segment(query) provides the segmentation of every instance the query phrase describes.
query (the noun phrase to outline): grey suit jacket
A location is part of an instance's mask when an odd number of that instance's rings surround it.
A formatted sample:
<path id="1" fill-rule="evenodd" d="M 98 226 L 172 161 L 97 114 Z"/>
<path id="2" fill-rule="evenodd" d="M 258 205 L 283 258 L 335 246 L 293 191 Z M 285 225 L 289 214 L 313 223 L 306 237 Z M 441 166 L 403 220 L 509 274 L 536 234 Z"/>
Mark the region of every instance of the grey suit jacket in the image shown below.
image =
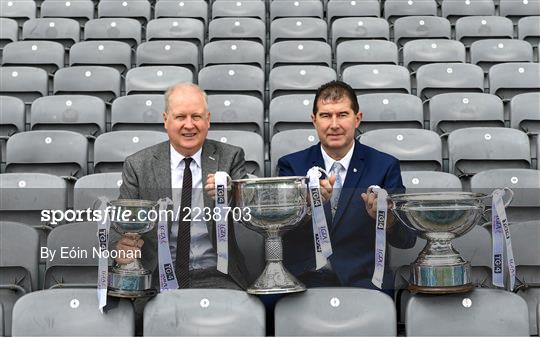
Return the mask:
<path id="1" fill-rule="evenodd" d="M 142 150 L 126 158 L 123 168 L 122 178 L 123 182 L 120 188 L 120 199 L 141 199 L 155 201 L 165 197 L 172 198 L 170 159 L 170 142 L 166 141 Z M 203 185 L 204 186 L 208 174 L 218 171 L 225 171 L 234 179 L 246 178 L 244 151 L 238 147 L 207 139 L 203 144 L 201 160 Z M 247 273 L 243 256 L 238 248 L 235 237 L 233 224 L 229 219 L 229 258 L 228 273 L 237 284 L 244 289 L 247 287 L 246 277 Z M 143 266 L 153 272 L 153 286 L 159 289 L 157 265 L 157 231 L 155 227 L 152 231 L 142 236 L 144 243 L 141 254 Z M 207 222 L 208 232 L 214 248 L 216 248 L 215 222 Z M 204 206 L 214 209 L 214 200 L 204 193 Z M 169 220 L 169 236 L 171 230 L 172 222 Z"/>

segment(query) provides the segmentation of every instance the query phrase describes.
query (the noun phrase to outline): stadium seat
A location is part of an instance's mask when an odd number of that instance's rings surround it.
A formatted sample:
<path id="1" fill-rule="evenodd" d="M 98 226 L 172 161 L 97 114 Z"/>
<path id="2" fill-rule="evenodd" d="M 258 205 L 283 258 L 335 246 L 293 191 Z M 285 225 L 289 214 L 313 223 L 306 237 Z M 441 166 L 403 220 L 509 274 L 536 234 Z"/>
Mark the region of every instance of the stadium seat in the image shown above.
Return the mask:
<path id="1" fill-rule="evenodd" d="M 20 27 L 24 21 L 31 19 L 36 18 L 36 5 L 34 1 L 30 0 L 22 0 L 18 1 L 0 1 L 0 16 L 13 19 L 17 21 Z"/>
<path id="2" fill-rule="evenodd" d="M 86 334 L 93 336 L 134 336 L 135 315 L 130 301 L 123 299 L 109 300 L 111 307 L 106 314 L 101 314 L 98 308 L 98 302 L 95 289 L 68 289 L 45 290 L 33 292 L 22 297 L 17 302 L 13 309 L 13 325 L 12 332 L 13 336 L 68 336 Z"/>
<path id="3" fill-rule="evenodd" d="M 323 4 L 321 0 L 308 0 L 304 1 L 284 0 L 279 1 L 274 1 L 270 2 L 270 20 L 274 20 L 280 18 L 293 17 L 297 18 L 304 17 L 311 17 L 323 19 L 324 18 L 323 9 Z"/>
<path id="4" fill-rule="evenodd" d="M 100 0 L 97 7 L 97 12 L 98 18 L 130 18 L 139 20 L 143 25 L 150 20 L 151 10 L 150 2 L 143 0 L 125 0 L 121 2 L 116 0 Z"/>
<path id="5" fill-rule="evenodd" d="M 246 171 L 251 174 L 261 177 L 264 176 L 264 143 L 261 135 L 255 133 L 238 130 L 210 130 L 208 133 L 208 138 L 225 143 L 237 146 L 243 149 L 245 153 L 246 167 Z"/>
<path id="6" fill-rule="evenodd" d="M 499 168 L 530 168 L 531 161 L 529 140 L 526 134 L 518 130 L 507 128 L 493 128 L 473 127 L 455 130 L 449 134 L 448 139 L 449 161 L 449 172 L 461 177 L 466 176 L 471 176 L 484 170 Z"/>
<path id="7" fill-rule="evenodd" d="M 124 73 L 131 68 L 131 47 L 126 42 L 102 40 L 104 41 L 86 41 L 77 43 L 72 46 L 69 53 L 69 66 L 75 66 L 100 65 L 113 67 L 121 73 Z"/>
<path id="8" fill-rule="evenodd" d="M 109 102 L 120 95 L 121 81 L 121 76 L 118 70 L 111 67 L 103 66 L 76 66 L 63 68 L 57 71 L 54 76 L 54 84 L 53 95 L 74 94 L 91 95 L 96 96 L 102 99 L 106 102 Z"/>
<path id="9" fill-rule="evenodd" d="M 435 95 L 443 93 L 454 92 L 477 92 L 482 93 L 484 90 L 484 74 L 481 68 L 475 65 L 459 63 L 435 63 L 421 66 L 416 73 L 417 87 L 417 95 L 422 99 L 429 99 Z"/>
<path id="10" fill-rule="evenodd" d="M 437 2 L 434 0 L 417 0 L 415 1 L 411 0 L 406 2 L 402 0 L 386 0 L 384 3 L 384 16 L 391 24 L 398 18 L 406 16 L 437 16 Z"/>
<path id="11" fill-rule="evenodd" d="M 332 53 L 330 45 L 324 42 L 318 41 L 281 41 L 271 45 L 269 54 L 270 62 L 270 68 L 287 65 L 309 64 L 314 65 L 319 65 L 331 67 L 332 63 Z"/>
<path id="12" fill-rule="evenodd" d="M 116 131 L 103 134 L 96 138 L 94 145 L 94 173 L 121 172 L 124 160 L 129 156 L 145 148 L 168 140 L 167 134 L 163 132 L 141 130 L 131 131 Z"/>
<path id="13" fill-rule="evenodd" d="M 423 125 L 424 121 L 422 103 L 418 97 L 409 94 L 393 93 L 376 93 L 360 95 L 357 97 L 360 111 L 364 114 L 358 129 L 361 133 L 376 129 L 387 128 L 418 128 L 423 129 Z"/>
<path id="14" fill-rule="evenodd" d="M 203 52 L 203 66 L 205 67 L 210 65 L 223 64 L 242 64 L 253 65 L 264 69 L 265 65 L 265 53 L 264 46 L 260 43 L 254 41 L 236 40 L 220 40 L 207 43 L 204 47 Z"/>
<path id="15" fill-rule="evenodd" d="M 208 28 L 208 41 L 223 40 L 227 39 L 230 40 L 238 40 L 238 39 L 255 41 L 261 43 L 264 47 L 266 44 L 266 26 L 263 20 L 254 18 L 230 18 L 218 18 L 211 21 Z"/>
<path id="16" fill-rule="evenodd" d="M 7 143 L 6 150 L 6 173 L 19 173 L 23 172 L 34 173 L 46 173 L 71 178 L 84 176 L 87 172 L 87 160 L 88 142 L 86 138 L 78 133 L 68 131 L 54 130 L 46 131 L 30 131 L 16 134 L 10 137 Z"/>
<path id="17" fill-rule="evenodd" d="M 36 99 L 32 104 L 30 118 L 30 130 L 67 130 L 81 133 L 82 135 L 94 137 L 105 132 L 106 122 L 106 107 L 104 102 L 99 98 L 93 96 L 81 95 L 54 95 Z"/>
<path id="18" fill-rule="evenodd" d="M 206 24 L 208 20 L 208 4 L 203 1 L 189 1 L 167 0 L 160 0 L 155 3 L 155 19 L 171 17 L 178 18 L 182 17 L 187 18 L 193 18 L 198 19 L 202 21 Z"/>
<path id="19" fill-rule="evenodd" d="M 441 7 L 442 16 L 448 19 L 451 23 L 453 25 L 459 18 L 467 16 L 491 16 L 495 15 L 495 5 L 493 0 L 475 0 L 477 1 L 463 0 L 460 1 L 456 0 L 443 0 Z"/>
<path id="20" fill-rule="evenodd" d="M 540 16 L 532 16 L 530 17 L 524 17 L 518 21 L 518 35 L 519 39 L 524 40 L 530 43 L 534 47 L 538 48 L 540 40 Z"/>
<path id="21" fill-rule="evenodd" d="M 87 21 L 84 28 L 84 40 L 115 40 L 125 42 L 133 47 L 141 43 L 141 30 L 142 30 L 140 22 L 134 19 L 128 18 L 99 18 Z M 149 31 L 148 26 L 147 31 L 147 39 L 149 39 Z"/>
<path id="22" fill-rule="evenodd" d="M 273 43 L 285 40 L 315 40 L 327 42 L 327 24 L 323 19 L 307 17 L 297 18 L 290 17 L 288 18 L 282 18 L 272 21 L 270 28 L 270 42 Z"/>
<path id="23" fill-rule="evenodd" d="M 499 15 L 510 18 L 516 24 L 520 18 L 524 17 L 531 16 L 540 16 L 540 1 L 536 0 L 529 0 L 525 1 L 521 0 L 500 0 L 499 5 Z"/>
<path id="24" fill-rule="evenodd" d="M 425 193 L 430 192 L 453 191 L 462 191 L 462 185 L 458 177 L 452 174 L 434 171 L 403 171 L 401 174 L 403 183 L 406 188 L 407 193 Z"/>
<path id="25" fill-rule="evenodd" d="M 497 96 L 483 93 L 470 93 L 446 93 L 433 96 L 429 102 L 429 107 L 430 125 L 431 129 L 439 134 L 447 134 L 457 129 L 469 127 L 504 127 L 504 110 L 503 103 Z"/>
<path id="26" fill-rule="evenodd" d="M 405 43 L 403 50 L 403 65 L 413 72 L 415 72 L 422 66 L 429 63 L 465 63 L 466 59 L 466 52 L 465 47 L 461 42 L 453 40 L 437 39 L 420 39 Z"/>
<path id="27" fill-rule="evenodd" d="M 517 62 L 513 63 L 504 63 L 495 65 L 491 67 L 488 74 L 490 89 L 490 93 L 494 94 L 500 97 L 504 100 L 508 100 L 517 94 L 529 92 L 536 92 L 540 91 L 540 64 L 536 63 L 522 63 Z"/>
<path id="28" fill-rule="evenodd" d="M 538 92 L 519 94 L 513 97 L 510 102 L 510 126 L 513 128 L 519 129 L 529 134 L 537 135 L 540 134 L 540 93 Z"/>
<path id="29" fill-rule="evenodd" d="M 439 295 L 413 295 L 407 304 L 406 315 L 406 336 L 423 336 L 438 335 L 461 336 L 527 336 L 529 332 L 527 305 L 520 297 L 508 291 L 477 288 L 470 292 L 465 294 Z M 447 319 L 451 313 L 452 320 Z"/>
<path id="30" fill-rule="evenodd" d="M 35 19 L 30 19 L 24 22 L 22 30 L 22 40 L 46 40 L 55 41 L 61 43 L 66 49 L 80 40 L 80 25 L 76 20 L 65 18 L 37 18 Z"/>
<path id="31" fill-rule="evenodd" d="M 269 124 L 270 138 L 277 133 L 286 130 L 303 128 L 308 129 L 313 127 L 312 120 L 311 121 L 313 102 L 316 94 L 291 94 L 279 96 L 271 100 L 269 108 Z"/>
<path id="32" fill-rule="evenodd" d="M 341 42 L 336 48 L 336 63 L 339 74 L 342 74 L 344 69 L 350 66 L 361 64 L 389 64 L 398 65 L 398 49 L 395 43 L 384 40 L 352 40 Z M 334 0 L 338 2 L 342 0 Z"/>
<path id="33" fill-rule="evenodd" d="M 93 174 L 82 177 L 75 183 L 74 187 L 73 198 L 74 198 L 73 205 L 73 210 L 84 210 L 88 208 L 93 209 L 95 208 L 95 203 L 99 197 L 104 197 L 110 200 L 116 200 L 119 196 L 119 189 L 122 183 L 122 176 L 120 172 L 112 172 L 108 173 L 103 173 Z M 95 232 L 95 224 L 94 226 L 94 234 Z"/>
<path id="34" fill-rule="evenodd" d="M 345 69 L 342 74 L 342 80 L 350 85 L 358 95 L 359 94 L 374 92 L 387 92 L 410 93 L 411 89 L 410 76 L 409 72 L 404 66 L 381 64 L 377 64 L 375 65 L 359 65 L 351 66 Z"/>
<path id="35" fill-rule="evenodd" d="M 194 75 L 190 70 L 184 67 L 172 66 L 147 66 L 145 67 L 138 67 L 130 69 L 126 74 L 125 85 L 126 95 L 148 93 L 161 94 L 169 87 L 179 82 L 194 82 Z"/>
<path id="36" fill-rule="evenodd" d="M 337 77 L 335 72 L 332 68 L 324 66 L 300 65 L 295 66 L 283 66 L 272 69 L 269 75 L 269 90 L 271 99 L 281 95 L 294 94 L 300 94 L 315 93 L 318 88 L 323 84 L 336 79 Z"/>
<path id="37" fill-rule="evenodd" d="M 264 74 L 263 70 L 257 67 L 248 65 L 236 65 L 216 65 L 205 67 L 199 71 L 199 84 L 209 95 L 214 94 L 242 94 L 253 95 L 260 99 L 264 99 Z"/>
<path id="38" fill-rule="evenodd" d="M 487 39 L 474 42 L 471 44 L 470 51 L 471 63 L 480 66 L 486 74 L 492 66 L 499 63 L 512 62 L 533 62 L 533 51 L 531 45 L 525 41 L 509 39 Z"/>
<path id="39" fill-rule="evenodd" d="M 381 129 L 379 130 L 373 130 L 362 134 L 359 140 L 362 144 L 372 147 L 380 151 L 385 152 L 397 158 L 400 162 L 401 170 L 405 171 L 410 170 L 431 170 L 440 171 L 442 168 L 442 148 L 441 141 L 438 135 L 431 131 L 419 129 Z"/>
<path id="40" fill-rule="evenodd" d="M 457 20 L 455 26 L 455 38 L 469 48 L 474 41 L 482 39 L 500 39 L 513 38 L 513 24 L 508 18 L 496 16 L 470 16 L 466 17 L 463 17 Z"/>
<path id="41" fill-rule="evenodd" d="M 403 17 L 396 20 L 394 24 L 394 40 L 397 45 L 401 47 L 402 46 L 409 41 L 417 39 L 450 39 L 451 35 L 451 26 L 449 21 L 444 18 L 432 16 L 411 16 L 407 17 Z"/>
<path id="42" fill-rule="evenodd" d="M 165 109 L 164 94 L 135 94 L 117 98 L 112 104 L 111 111 L 111 128 L 113 131 L 120 130 L 147 130 L 164 131 L 162 115 Z"/>
<path id="43" fill-rule="evenodd" d="M 49 73 L 53 73 L 64 66 L 64 48 L 61 43 L 50 41 L 16 41 L 8 44 L 4 46 L 2 57 L 2 66 L 26 66 L 42 68 Z"/>
<path id="44" fill-rule="evenodd" d="M 149 21 L 146 28 L 146 37 L 147 41 L 160 40 L 182 40 L 195 43 L 200 49 L 204 43 L 204 23 L 197 19 L 191 18 L 161 18 Z"/>
<path id="45" fill-rule="evenodd" d="M 146 304 L 144 312 L 144 336 L 241 336 L 245 335 L 254 336 L 265 336 L 266 332 L 265 317 L 265 307 L 257 297 L 247 294 L 243 291 L 219 289 L 183 289 L 159 294 Z"/>
<path id="46" fill-rule="evenodd" d="M 53 250 L 57 253 L 53 259 L 47 259 L 45 272 L 43 289 L 68 288 L 91 288 L 95 290 L 97 283 L 97 276 L 98 256 L 94 253 L 99 251 L 99 244 L 97 234 L 97 222 L 93 222 L 86 220 L 82 222 L 64 224 L 54 228 L 49 234 L 47 238 L 47 249 Z M 61 257 L 61 253 L 67 249 L 75 248 L 79 253 L 86 252 L 75 257 Z"/>
<path id="47" fill-rule="evenodd" d="M 0 49 L 3 49 L 6 44 L 13 42 L 18 40 L 18 26 L 16 21 L 12 19 L 0 17 Z"/>
<path id="48" fill-rule="evenodd" d="M 266 20 L 266 13 L 265 2 L 261 1 L 238 1 L 227 0 L 223 1 L 217 1 L 213 2 L 212 7 L 212 19 L 228 17 L 238 18 L 239 17 L 250 17 L 260 19 L 264 21 Z"/>
<path id="49" fill-rule="evenodd" d="M 2 85 L 0 89 L 0 94 L 12 96 L 19 98 L 27 104 L 31 103 L 35 99 L 39 97 L 48 95 L 48 75 L 46 71 L 42 69 L 33 67 L 0 67 L 0 82 Z"/>
<path id="50" fill-rule="evenodd" d="M 289 295 L 279 300 L 275 309 L 275 336 L 393 336 L 397 336 L 396 310 L 392 299 L 387 295 L 379 291 L 359 288 L 312 288 L 303 293 Z"/>
<path id="51" fill-rule="evenodd" d="M 16 301 L 25 294 L 37 289 L 38 283 L 38 258 L 39 246 L 38 233 L 32 228 L 22 223 L 3 221 L 0 222 L 0 254 L 2 258 L 0 262 L 0 307 L 3 311 L 3 322 L 0 326 L 4 326 L 0 334 L 8 337 L 12 335 L 12 310 Z"/>
<path id="52" fill-rule="evenodd" d="M 208 109 L 211 113 L 211 130 L 241 130 L 253 132 L 263 135 L 264 129 L 264 106 L 262 100 L 249 95 L 235 94 L 216 94 L 208 96 Z"/>
<path id="53" fill-rule="evenodd" d="M 319 141 L 317 133 L 314 129 L 294 129 L 292 130 L 287 130 L 274 134 L 271 139 L 270 149 L 271 151 L 271 176 L 275 176 L 279 174 L 276 167 L 279 159 L 284 156 L 304 149 L 317 144 Z"/>
<path id="54" fill-rule="evenodd" d="M 198 67 L 200 55 L 197 45 L 191 42 L 183 41 L 166 41 L 154 40 L 142 43 L 137 47 L 136 54 L 136 63 L 137 67 L 146 66 L 163 66 L 167 65 L 172 66 L 179 66 L 186 67 L 195 74 L 198 72 Z M 197 1 L 189 1 L 193 3 Z"/>
<path id="55" fill-rule="evenodd" d="M 11 96 L 0 96 L 0 105 L 2 108 L 2 114 L 0 114 L 0 139 L 5 140 L 15 133 L 20 132 L 25 130 L 25 107 L 24 103 L 21 99 Z M 6 154 L 3 150 L 1 154 Z"/>
<path id="56" fill-rule="evenodd" d="M 40 7 L 40 13 L 42 18 L 67 18 L 77 20 L 81 28 L 89 20 L 94 19 L 94 3 L 90 0 L 79 0 L 75 1 L 61 0 L 47 0 L 42 3 Z"/>
<path id="57" fill-rule="evenodd" d="M 358 18 L 350 17 L 348 18 L 341 18 L 334 21 L 331 28 L 331 37 L 333 50 L 335 51 L 338 44 L 346 40 L 363 39 L 373 39 L 390 40 L 390 30 L 388 22 L 384 19 L 380 18 L 364 17 Z"/>
<path id="58" fill-rule="evenodd" d="M 375 0 L 365 0 L 360 2 L 343 0 L 332 0 L 327 3 L 327 13 L 326 15 L 328 24 L 331 25 L 334 20 L 345 17 L 381 17 L 381 10 L 379 1 Z"/>

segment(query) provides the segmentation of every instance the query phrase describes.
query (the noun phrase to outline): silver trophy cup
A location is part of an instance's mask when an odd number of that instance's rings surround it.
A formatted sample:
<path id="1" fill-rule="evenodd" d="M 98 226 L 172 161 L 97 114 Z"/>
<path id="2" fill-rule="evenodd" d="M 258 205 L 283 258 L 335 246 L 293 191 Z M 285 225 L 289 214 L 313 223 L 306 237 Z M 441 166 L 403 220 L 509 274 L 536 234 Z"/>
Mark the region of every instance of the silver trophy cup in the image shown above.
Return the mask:
<path id="1" fill-rule="evenodd" d="M 151 282 L 152 276 L 151 271 L 145 269 L 137 258 L 129 264 L 120 265 L 115 262 L 113 267 L 109 269 L 108 295 L 116 297 L 127 298 L 133 298 L 147 296 L 155 294 L 155 290 L 151 286 Z M 151 231 L 155 225 L 155 221 L 150 221 L 148 214 L 151 210 L 157 210 L 157 205 L 154 201 L 141 200 L 122 199 L 110 201 L 109 205 L 116 214 L 110 219 L 111 226 L 115 228 L 117 232 L 123 235 L 129 233 L 142 234 Z M 130 211 L 129 221 L 125 221 L 119 217 L 119 212 Z"/>
<path id="2" fill-rule="evenodd" d="M 270 294 L 300 292 L 306 290 L 305 286 L 287 271 L 282 263 L 283 258 L 282 241 L 281 237 L 284 232 L 293 228 L 302 220 L 308 211 L 308 190 L 305 177 L 278 177 L 274 178 L 261 178 L 233 180 L 233 191 L 236 207 L 249 208 L 251 217 L 249 221 L 242 217 L 242 223 L 249 228 L 262 234 L 265 239 L 265 248 L 266 266 L 263 272 L 246 291 L 251 294 Z"/>

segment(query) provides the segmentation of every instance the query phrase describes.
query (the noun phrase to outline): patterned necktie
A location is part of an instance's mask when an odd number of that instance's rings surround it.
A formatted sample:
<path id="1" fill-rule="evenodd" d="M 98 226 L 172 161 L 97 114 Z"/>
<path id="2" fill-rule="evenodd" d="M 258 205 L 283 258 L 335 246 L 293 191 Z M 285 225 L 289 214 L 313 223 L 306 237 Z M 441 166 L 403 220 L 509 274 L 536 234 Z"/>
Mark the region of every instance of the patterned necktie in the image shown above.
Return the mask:
<path id="1" fill-rule="evenodd" d="M 193 159 L 191 158 L 184 158 L 185 167 L 184 165 L 183 181 L 181 193 L 181 207 L 177 239 L 175 272 L 178 282 L 179 288 L 189 288 L 189 271 L 190 245 L 191 236 L 190 229 L 191 225 L 189 220 L 184 221 L 184 217 L 188 214 L 191 207 L 192 191 L 192 174 L 190 169 L 190 165 Z"/>
<path id="2" fill-rule="evenodd" d="M 331 204 L 332 216 L 334 216 L 338 206 L 338 203 L 342 188 L 343 185 L 342 180 L 339 174 L 344 168 L 342 164 L 336 161 L 332 166 L 330 172 L 337 176 L 333 186 L 333 189 L 331 197 Z"/>

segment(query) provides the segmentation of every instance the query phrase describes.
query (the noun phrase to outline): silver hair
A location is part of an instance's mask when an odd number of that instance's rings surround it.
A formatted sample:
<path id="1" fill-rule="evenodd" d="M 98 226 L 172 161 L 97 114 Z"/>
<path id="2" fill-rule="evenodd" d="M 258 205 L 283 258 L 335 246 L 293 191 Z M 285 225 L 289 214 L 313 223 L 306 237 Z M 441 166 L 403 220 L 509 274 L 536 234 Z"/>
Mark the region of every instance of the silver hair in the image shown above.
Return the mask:
<path id="1" fill-rule="evenodd" d="M 176 90 L 182 88 L 193 88 L 197 90 L 202 94 L 204 101 L 205 106 L 205 110 L 208 111 L 208 98 L 206 92 L 201 88 L 197 85 L 192 83 L 186 82 L 182 82 L 184 83 L 178 83 L 168 87 L 164 95 L 165 107 L 165 112 L 168 113 L 169 111 L 169 98 L 172 93 Z"/>

